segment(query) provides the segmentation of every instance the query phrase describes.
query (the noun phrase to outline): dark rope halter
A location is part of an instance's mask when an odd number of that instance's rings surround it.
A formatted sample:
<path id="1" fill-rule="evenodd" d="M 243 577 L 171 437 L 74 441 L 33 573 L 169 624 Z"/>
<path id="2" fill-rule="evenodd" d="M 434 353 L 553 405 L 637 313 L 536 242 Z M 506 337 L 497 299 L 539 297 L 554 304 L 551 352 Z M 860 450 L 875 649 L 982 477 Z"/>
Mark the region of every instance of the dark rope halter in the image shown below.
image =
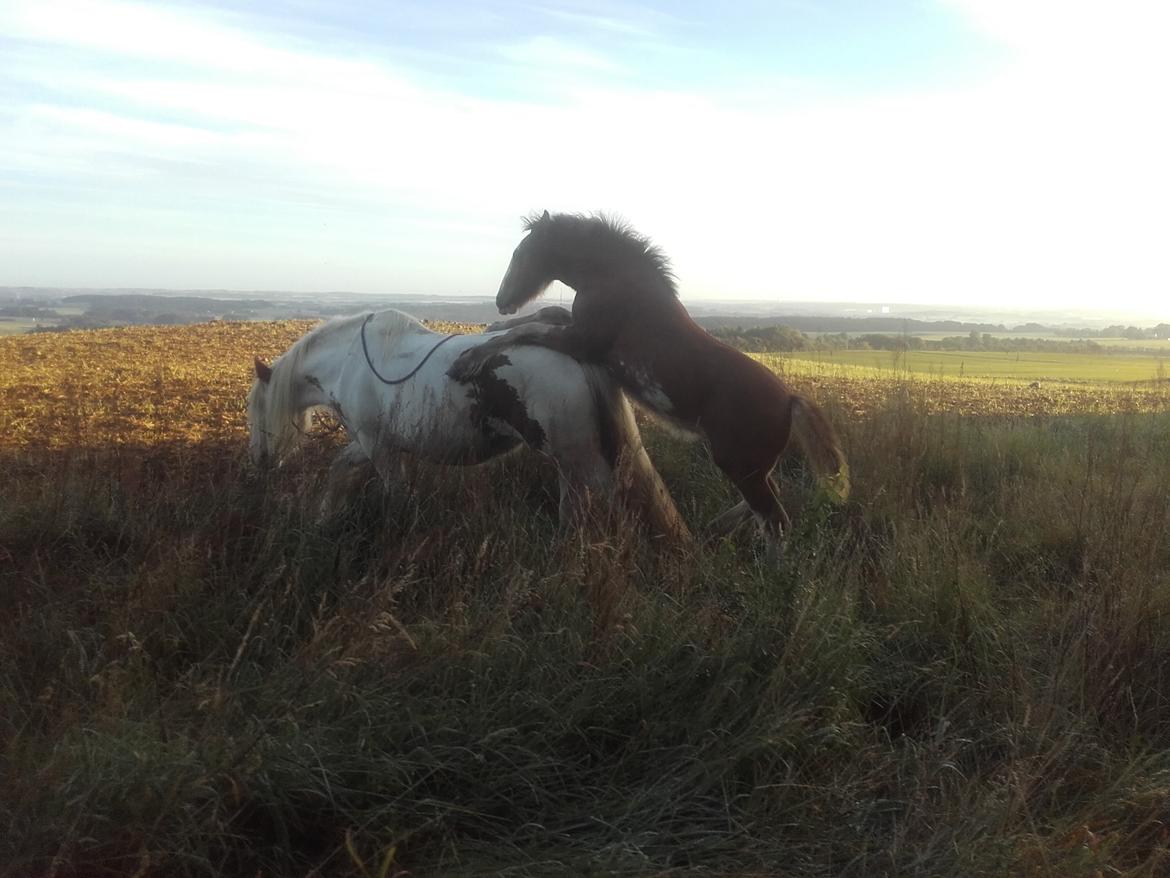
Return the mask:
<path id="1" fill-rule="evenodd" d="M 447 336 L 434 345 L 413 370 L 401 378 L 391 380 L 382 376 L 372 362 L 366 340 L 366 326 L 376 315 L 372 312 L 363 322 L 360 329 L 361 340 L 364 354 L 368 365 L 373 374 L 383 383 L 387 385 L 396 385 L 404 383 L 415 375 L 426 363 L 438 348 L 451 339 L 462 334 L 454 333 Z"/>

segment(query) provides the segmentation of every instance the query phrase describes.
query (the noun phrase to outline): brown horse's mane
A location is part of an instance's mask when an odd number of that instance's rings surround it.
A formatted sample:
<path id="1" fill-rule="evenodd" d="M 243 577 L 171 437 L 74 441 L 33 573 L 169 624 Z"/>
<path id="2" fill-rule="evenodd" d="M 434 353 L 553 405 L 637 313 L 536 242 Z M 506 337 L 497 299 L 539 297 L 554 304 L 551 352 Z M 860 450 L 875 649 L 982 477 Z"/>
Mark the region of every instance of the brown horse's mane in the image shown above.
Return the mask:
<path id="1" fill-rule="evenodd" d="M 574 252 L 586 256 L 595 256 L 606 261 L 625 260 L 630 267 L 636 267 L 647 271 L 657 278 L 671 295 L 678 296 L 675 276 L 668 257 L 645 236 L 638 233 L 624 220 L 603 214 L 555 214 L 547 216 L 533 213 L 524 219 L 524 231 L 546 230 L 562 241 L 572 243 Z"/>

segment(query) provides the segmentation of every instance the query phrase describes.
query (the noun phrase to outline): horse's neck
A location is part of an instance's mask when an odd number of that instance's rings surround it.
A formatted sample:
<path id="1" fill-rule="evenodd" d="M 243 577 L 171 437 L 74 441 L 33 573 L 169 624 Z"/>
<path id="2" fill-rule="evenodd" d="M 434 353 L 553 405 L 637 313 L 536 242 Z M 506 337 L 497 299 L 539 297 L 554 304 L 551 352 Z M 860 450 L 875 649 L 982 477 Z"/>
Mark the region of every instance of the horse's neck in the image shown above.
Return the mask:
<path id="1" fill-rule="evenodd" d="M 624 303 L 636 300 L 642 300 L 652 307 L 674 312 L 678 303 L 677 298 L 665 280 L 651 267 L 638 265 L 627 266 L 617 270 L 605 259 L 594 255 L 583 258 L 574 258 L 564 255 L 556 269 L 555 278 L 579 293 L 595 300 L 603 300 L 614 307 L 623 308 Z"/>
<path id="2" fill-rule="evenodd" d="M 358 331 L 356 327 L 351 331 L 340 329 L 312 340 L 301 353 L 294 366 L 298 372 L 293 376 L 298 388 L 298 405 L 303 408 L 328 404 L 334 396 L 353 339 Z"/>
<path id="3" fill-rule="evenodd" d="M 622 326 L 632 322 L 643 323 L 658 329 L 675 328 L 695 323 L 677 297 L 655 277 L 644 278 L 614 275 L 592 276 L 573 287 L 577 294 L 574 300 L 572 311 L 574 323 L 590 323 L 611 328 L 615 333 Z"/>
<path id="4" fill-rule="evenodd" d="M 555 273 L 556 279 L 579 293 L 584 293 L 592 297 L 599 296 L 612 291 L 617 279 L 592 260 L 586 260 L 565 258 Z"/>

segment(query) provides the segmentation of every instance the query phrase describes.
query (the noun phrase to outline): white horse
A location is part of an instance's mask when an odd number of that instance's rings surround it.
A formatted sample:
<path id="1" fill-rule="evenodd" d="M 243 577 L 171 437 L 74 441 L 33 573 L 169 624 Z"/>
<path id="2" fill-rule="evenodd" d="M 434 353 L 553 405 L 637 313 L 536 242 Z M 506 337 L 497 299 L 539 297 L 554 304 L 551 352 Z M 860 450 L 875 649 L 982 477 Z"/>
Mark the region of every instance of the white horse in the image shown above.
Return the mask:
<path id="1" fill-rule="evenodd" d="M 490 359 L 487 368 L 465 383 L 446 376 L 453 362 L 463 352 L 488 340 L 494 334 L 442 335 L 429 330 L 413 317 L 393 309 L 334 319 L 311 330 L 269 366 L 256 357 L 255 378 L 247 400 L 251 458 L 256 464 L 279 463 L 310 429 L 313 410 L 331 410 L 351 439 L 332 465 L 330 482 L 334 484 L 356 467 L 372 465 L 387 483 L 394 478 L 398 456 L 404 453 L 442 464 L 475 465 L 525 445 L 555 460 L 560 478 L 560 516 L 563 523 L 580 523 L 592 498 L 618 495 L 645 519 L 655 533 L 688 542 L 691 535 L 643 447 L 630 405 L 606 371 L 541 347 L 518 347 Z"/>

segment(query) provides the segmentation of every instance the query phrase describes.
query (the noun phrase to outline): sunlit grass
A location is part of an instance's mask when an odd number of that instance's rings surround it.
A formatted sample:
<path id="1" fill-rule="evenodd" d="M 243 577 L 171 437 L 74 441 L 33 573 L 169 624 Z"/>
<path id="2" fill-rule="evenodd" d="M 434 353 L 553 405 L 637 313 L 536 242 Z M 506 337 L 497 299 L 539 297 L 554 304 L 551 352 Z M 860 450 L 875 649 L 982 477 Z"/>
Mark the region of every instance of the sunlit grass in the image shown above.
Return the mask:
<path id="1" fill-rule="evenodd" d="M 1153 381 L 1145 383 L 1046 381 L 1011 376 L 994 378 L 907 369 L 899 354 L 881 353 L 882 367 L 849 362 L 847 358 L 825 356 L 818 360 L 803 359 L 794 355 L 751 354 L 784 377 L 794 387 L 830 397 L 858 416 L 872 411 L 895 393 L 912 394 L 926 412 L 974 415 L 1064 415 L 1162 411 L 1170 399 L 1170 381 Z"/>

